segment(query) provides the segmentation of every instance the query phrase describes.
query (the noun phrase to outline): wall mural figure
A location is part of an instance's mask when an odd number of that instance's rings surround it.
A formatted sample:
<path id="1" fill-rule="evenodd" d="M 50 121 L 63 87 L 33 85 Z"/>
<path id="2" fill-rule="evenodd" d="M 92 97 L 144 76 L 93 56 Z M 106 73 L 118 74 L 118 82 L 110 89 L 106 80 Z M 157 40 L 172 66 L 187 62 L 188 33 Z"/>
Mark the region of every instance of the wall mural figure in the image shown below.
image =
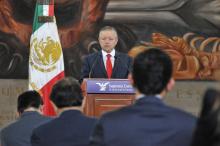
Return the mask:
<path id="1" fill-rule="evenodd" d="M 132 56 L 141 50 L 153 47 L 160 47 L 169 53 L 173 59 L 174 67 L 174 75 L 176 79 L 203 79 L 212 80 L 217 79 L 220 74 L 220 4 L 220 0 L 160 0 L 156 2 L 153 0 L 140 0 L 136 1 L 128 0 L 111 0 L 108 7 L 105 17 L 105 22 L 113 22 L 115 25 L 122 24 L 128 27 L 138 38 L 135 46 L 128 52 Z"/>
<path id="2" fill-rule="evenodd" d="M 56 0 L 55 3 L 55 13 L 57 20 L 60 38 L 63 49 L 65 62 L 66 74 L 71 75 L 78 77 L 80 72 L 78 71 L 80 67 L 80 62 L 82 55 L 88 53 L 87 46 L 93 38 L 92 36 L 97 29 L 98 24 L 103 20 L 104 14 L 108 1 L 109 0 Z M 1 67 L 0 72 L 0 78 L 27 78 L 28 72 L 28 66 L 29 48 L 30 36 L 32 32 L 32 28 L 33 18 L 36 0 L 0 0 L 0 63 Z"/>
<path id="3" fill-rule="evenodd" d="M 64 0 L 55 0 L 55 10 L 61 43 L 63 48 L 66 74 L 79 78 L 82 58 L 86 55 L 100 49 L 97 40 L 97 33 L 100 27 L 107 25 L 112 25 L 119 31 L 119 42 L 115 49 L 123 52 L 127 52 L 132 56 L 141 50 L 157 46 L 162 48 L 170 54 L 174 63 L 174 74 L 177 79 L 203 79 L 214 80 L 219 76 L 220 70 L 220 0 L 135 0 Z M 32 24 L 35 4 L 37 0 L 0 0 L 0 78 L 27 78 L 28 72 L 29 41 L 32 29 Z"/>

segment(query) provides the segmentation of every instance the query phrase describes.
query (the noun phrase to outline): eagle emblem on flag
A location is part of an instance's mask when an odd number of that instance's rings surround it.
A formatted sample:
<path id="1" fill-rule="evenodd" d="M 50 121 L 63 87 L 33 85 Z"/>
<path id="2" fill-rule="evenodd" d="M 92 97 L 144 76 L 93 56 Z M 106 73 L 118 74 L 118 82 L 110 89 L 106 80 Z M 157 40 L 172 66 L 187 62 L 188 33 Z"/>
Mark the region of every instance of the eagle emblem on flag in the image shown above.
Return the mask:
<path id="1" fill-rule="evenodd" d="M 31 42 L 31 48 L 33 48 L 31 51 L 31 55 L 30 62 L 33 67 L 37 70 L 41 71 L 42 72 L 48 72 L 53 71 L 56 67 L 55 65 L 58 60 L 59 60 L 61 56 L 62 50 L 61 46 L 59 42 L 54 40 L 49 36 L 44 40 L 42 39 L 39 41 L 36 36 Z"/>

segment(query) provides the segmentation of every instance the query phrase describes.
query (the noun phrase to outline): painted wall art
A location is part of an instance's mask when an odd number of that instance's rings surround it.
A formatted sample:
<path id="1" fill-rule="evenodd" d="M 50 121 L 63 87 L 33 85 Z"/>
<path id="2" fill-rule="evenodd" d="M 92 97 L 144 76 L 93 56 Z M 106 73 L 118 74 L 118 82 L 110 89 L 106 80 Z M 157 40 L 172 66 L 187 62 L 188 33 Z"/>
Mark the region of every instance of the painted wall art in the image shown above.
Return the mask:
<path id="1" fill-rule="evenodd" d="M 113 26 L 117 29 L 119 36 L 119 42 L 115 50 L 127 53 L 133 57 L 140 51 L 151 48 L 158 47 L 170 54 L 174 65 L 174 78 L 182 80 L 216 80 L 220 75 L 220 0 L 126 0 L 55 0 L 55 12 L 59 34 L 63 50 L 65 66 L 65 75 L 80 78 L 80 70 L 83 57 L 93 52 L 101 50 L 97 40 L 97 35 L 100 28 L 107 25 Z M 0 0 L 0 78 L 5 79 L 27 79 L 28 75 L 28 68 L 29 46 L 36 0 Z"/>

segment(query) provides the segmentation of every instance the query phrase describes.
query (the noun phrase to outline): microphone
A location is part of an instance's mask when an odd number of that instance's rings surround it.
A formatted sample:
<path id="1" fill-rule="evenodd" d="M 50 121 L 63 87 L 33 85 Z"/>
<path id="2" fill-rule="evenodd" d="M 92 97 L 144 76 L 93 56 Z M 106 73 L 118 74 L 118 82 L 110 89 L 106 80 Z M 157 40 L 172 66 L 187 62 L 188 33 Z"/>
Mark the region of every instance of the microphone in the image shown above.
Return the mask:
<path id="1" fill-rule="evenodd" d="M 92 72 L 94 67 L 97 62 L 99 54 L 97 53 L 95 60 L 94 60 L 89 73 L 89 78 L 91 78 Z"/>

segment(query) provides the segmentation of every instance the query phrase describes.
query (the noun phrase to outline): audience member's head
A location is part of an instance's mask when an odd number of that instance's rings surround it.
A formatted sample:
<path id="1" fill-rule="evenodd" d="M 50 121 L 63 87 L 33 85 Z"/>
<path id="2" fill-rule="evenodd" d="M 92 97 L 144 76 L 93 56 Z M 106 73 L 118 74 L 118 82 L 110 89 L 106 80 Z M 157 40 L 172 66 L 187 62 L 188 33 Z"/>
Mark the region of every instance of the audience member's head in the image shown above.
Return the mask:
<path id="1" fill-rule="evenodd" d="M 26 111 L 30 109 L 34 109 L 39 110 L 41 105 L 42 105 L 42 100 L 40 94 L 36 91 L 32 90 L 34 91 L 28 91 L 24 92 L 18 96 L 17 105 L 17 110 L 19 114 L 21 114 Z"/>
<path id="2" fill-rule="evenodd" d="M 209 113 L 215 110 L 219 107 L 220 107 L 220 100 L 219 93 L 220 95 L 219 91 L 218 91 L 214 89 L 208 89 L 205 93 L 203 98 L 201 110 L 200 117 L 202 117 L 208 115 L 209 115 Z"/>
<path id="3" fill-rule="evenodd" d="M 216 90 L 212 89 L 208 89 L 205 94 L 203 98 L 201 111 L 200 115 L 198 119 L 197 125 L 193 138 L 192 142 L 192 146 L 215 146 L 220 145 L 220 92 Z"/>
<path id="4" fill-rule="evenodd" d="M 32 134 L 31 141 L 32 146 L 62 146 L 79 145 L 84 146 L 89 144 L 89 137 L 94 127 L 96 120 L 92 118 L 84 116 L 82 112 L 78 111 L 81 110 L 81 106 L 83 98 L 80 86 L 78 80 L 71 77 L 67 77 L 57 82 L 53 87 L 50 98 L 55 109 L 59 116 L 51 121 L 35 129 Z M 80 129 L 78 131 L 75 129 Z"/>
<path id="5" fill-rule="evenodd" d="M 69 107 L 81 106 L 83 98 L 81 88 L 79 82 L 75 79 L 71 77 L 67 77 L 59 81 L 53 86 L 50 96 L 51 101 L 53 102 L 58 109 Z"/>
<path id="6" fill-rule="evenodd" d="M 215 125 L 215 129 L 213 135 L 212 141 L 212 145 L 208 145 L 211 146 L 220 146 L 220 106 L 216 111 L 214 115 L 215 115 L 214 118 L 215 119 L 209 119 L 211 120 L 215 120 L 215 122 L 214 122 L 216 126 Z"/>
<path id="7" fill-rule="evenodd" d="M 172 63 L 171 59 L 168 54 L 159 49 L 153 48 L 155 49 L 150 49 L 143 52 L 137 55 L 134 60 L 132 75 L 133 79 L 133 83 L 134 87 L 138 89 L 139 91 L 140 92 L 146 95 L 154 95 L 162 93 L 164 91 L 170 91 L 174 84 L 174 81 L 172 77 Z"/>

